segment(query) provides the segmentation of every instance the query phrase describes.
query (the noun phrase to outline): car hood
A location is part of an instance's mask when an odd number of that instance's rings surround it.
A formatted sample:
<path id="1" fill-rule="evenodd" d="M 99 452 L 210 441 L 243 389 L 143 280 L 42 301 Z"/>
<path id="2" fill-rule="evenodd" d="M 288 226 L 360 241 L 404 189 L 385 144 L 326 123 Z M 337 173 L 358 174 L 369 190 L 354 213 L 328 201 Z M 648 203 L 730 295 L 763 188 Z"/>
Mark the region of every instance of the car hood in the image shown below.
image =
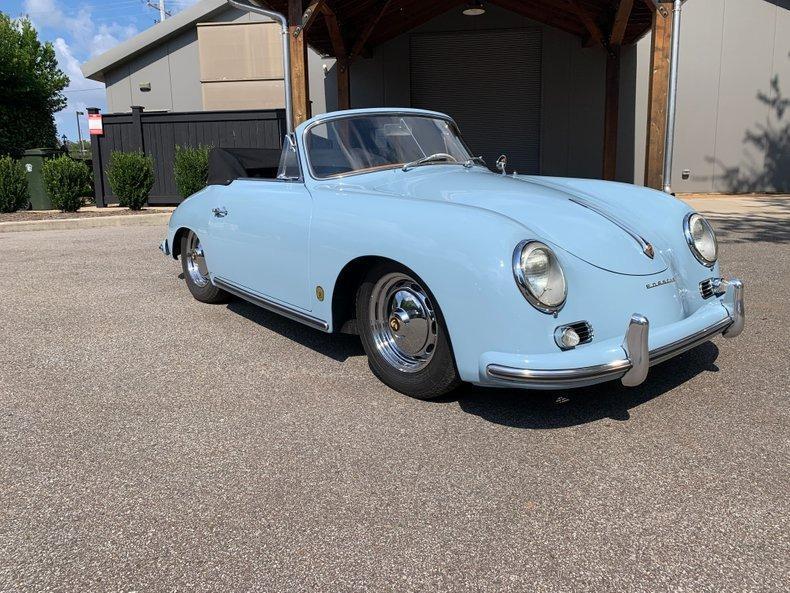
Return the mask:
<path id="1" fill-rule="evenodd" d="M 611 201 L 596 200 L 594 196 L 539 178 L 506 176 L 494 174 L 479 167 L 465 169 L 456 165 L 431 165 L 405 172 L 396 169 L 393 175 L 384 176 L 386 180 L 374 186 L 377 191 L 422 199 L 457 203 L 489 210 L 515 220 L 536 234 L 534 238 L 552 243 L 595 266 L 617 273 L 632 275 L 650 275 L 662 272 L 668 267 L 651 236 L 646 220 L 626 220 Z M 634 232 L 652 244 L 655 252 L 653 258 L 647 257 L 641 244 L 633 237 Z"/>

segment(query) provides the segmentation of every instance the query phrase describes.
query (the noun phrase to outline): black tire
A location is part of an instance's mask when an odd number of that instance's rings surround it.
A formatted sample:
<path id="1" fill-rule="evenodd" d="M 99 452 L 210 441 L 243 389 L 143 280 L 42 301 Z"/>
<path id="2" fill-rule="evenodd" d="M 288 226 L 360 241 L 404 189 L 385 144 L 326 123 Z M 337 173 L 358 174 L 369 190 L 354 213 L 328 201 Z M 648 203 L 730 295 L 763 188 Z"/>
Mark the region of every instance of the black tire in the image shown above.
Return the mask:
<path id="1" fill-rule="evenodd" d="M 455 389 L 460 383 L 446 326 L 437 302 L 424 282 L 412 272 L 403 266 L 387 262 L 376 266 L 367 273 L 357 292 L 356 311 L 358 331 L 372 371 L 384 383 L 395 390 L 415 398 L 426 400 L 437 398 Z M 423 339 L 423 327 L 428 343 L 428 349 L 415 356 L 414 368 L 403 369 L 403 364 L 409 364 L 409 358 L 399 367 L 399 358 L 392 354 L 390 348 L 377 345 L 377 335 L 381 344 L 382 336 L 390 336 L 392 344 L 400 344 L 397 340 L 407 336 L 397 336 L 396 331 L 402 328 L 406 331 L 408 323 L 414 323 L 414 327 L 421 328 L 416 335 L 416 344 Z M 416 317 L 399 325 L 399 319 L 391 319 L 390 323 L 382 324 L 383 316 L 375 312 L 388 312 L 387 317 L 394 316 L 404 309 L 395 308 L 395 299 L 404 292 L 399 286 L 427 298 L 422 300 L 427 318 Z M 387 282 L 394 282 L 389 292 L 381 293 L 382 282 L 385 287 Z M 387 300 L 386 295 L 394 291 L 395 296 Z"/>
<path id="2" fill-rule="evenodd" d="M 213 304 L 226 303 L 230 297 L 228 293 L 214 285 L 209 278 L 204 258 L 201 264 L 203 271 L 197 269 L 193 256 L 196 248 L 200 249 L 201 245 L 196 234 L 190 231 L 181 236 L 180 257 L 182 265 L 183 275 L 189 290 L 195 299 L 204 303 Z"/>

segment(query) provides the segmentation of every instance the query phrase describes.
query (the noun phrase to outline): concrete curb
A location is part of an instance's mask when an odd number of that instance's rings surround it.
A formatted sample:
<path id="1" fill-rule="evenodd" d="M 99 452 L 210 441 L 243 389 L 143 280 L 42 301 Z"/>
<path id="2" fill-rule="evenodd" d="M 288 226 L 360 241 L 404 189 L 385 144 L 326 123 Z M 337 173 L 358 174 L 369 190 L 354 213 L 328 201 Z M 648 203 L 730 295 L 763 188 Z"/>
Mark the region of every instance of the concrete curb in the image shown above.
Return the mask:
<path id="1" fill-rule="evenodd" d="M 39 231 L 52 230 L 83 229 L 107 227 L 136 226 L 166 226 L 172 213 L 170 212 L 134 215 L 114 215 L 85 218 L 40 220 L 36 221 L 16 221 L 0 223 L 0 233 L 9 232 Z"/>

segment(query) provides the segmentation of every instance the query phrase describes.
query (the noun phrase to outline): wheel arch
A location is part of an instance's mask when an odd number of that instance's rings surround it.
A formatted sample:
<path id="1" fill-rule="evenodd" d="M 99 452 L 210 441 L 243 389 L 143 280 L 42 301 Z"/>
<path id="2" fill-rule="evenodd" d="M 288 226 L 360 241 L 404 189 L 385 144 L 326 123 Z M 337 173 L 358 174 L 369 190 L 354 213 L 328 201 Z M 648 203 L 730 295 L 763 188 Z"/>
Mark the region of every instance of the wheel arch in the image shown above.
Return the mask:
<path id="1" fill-rule="evenodd" d="M 180 255 L 181 249 L 181 243 L 182 239 L 191 229 L 185 226 L 182 226 L 177 229 L 173 236 L 173 241 L 171 247 L 171 252 L 173 259 L 178 259 Z"/>
<path id="2" fill-rule="evenodd" d="M 338 275 L 333 288 L 331 309 L 333 330 L 340 333 L 357 334 L 355 306 L 356 294 L 358 287 L 369 270 L 376 265 L 386 262 L 391 262 L 398 265 L 404 265 L 399 262 L 381 256 L 367 255 L 357 257 L 345 264 Z"/>
<path id="3" fill-rule="evenodd" d="M 339 273 L 333 287 L 331 308 L 332 320 L 332 327 L 334 332 L 342 333 L 357 334 L 356 319 L 356 295 L 358 288 L 368 271 L 379 264 L 388 263 L 401 267 L 423 283 L 436 301 L 436 296 L 431 292 L 430 284 L 409 266 L 395 259 L 377 255 L 366 255 L 357 257 L 346 263 Z"/>
<path id="4" fill-rule="evenodd" d="M 428 291 L 439 313 L 443 317 L 441 304 L 431 289 L 430 284 L 410 267 L 399 261 L 388 257 L 373 255 L 368 255 L 355 258 L 348 262 L 341 270 L 333 287 L 332 300 L 332 324 L 333 332 L 339 333 L 358 334 L 356 315 L 356 295 L 358 288 L 368 271 L 375 266 L 385 263 L 389 263 L 401 268 L 410 274 Z M 455 364 L 455 356 L 451 332 L 445 320 L 447 340 L 453 360 Z"/>

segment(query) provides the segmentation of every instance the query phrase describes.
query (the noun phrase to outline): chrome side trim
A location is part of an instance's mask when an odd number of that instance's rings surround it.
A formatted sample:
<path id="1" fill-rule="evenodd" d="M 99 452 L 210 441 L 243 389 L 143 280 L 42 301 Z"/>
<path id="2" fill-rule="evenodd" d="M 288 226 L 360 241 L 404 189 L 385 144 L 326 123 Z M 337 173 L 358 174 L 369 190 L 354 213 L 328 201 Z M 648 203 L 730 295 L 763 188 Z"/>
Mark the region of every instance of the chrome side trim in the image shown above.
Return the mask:
<path id="1" fill-rule="evenodd" d="M 319 330 L 328 332 L 330 326 L 325 321 L 318 319 L 289 306 L 272 300 L 259 294 L 252 293 L 247 289 L 229 281 L 215 276 L 212 280 L 215 285 L 232 294 L 256 305 Z"/>
<path id="2" fill-rule="evenodd" d="M 734 338 L 741 334 L 745 326 L 744 291 L 743 282 L 739 279 L 733 278 L 728 281 L 729 285 L 728 293 L 725 299 L 724 306 L 728 311 L 733 320 L 732 325 L 724 331 L 724 338 Z"/>
<path id="3" fill-rule="evenodd" d="M 516 384 L 523 388 L 542 389 L 562 389 L 586 386 L 623 377 L 625 386 L 638 385 L 642 381 L 631 383 L 639 378 L 636 374 L 625 382 L 627 376 L 633 368 L 639 368 L 639 374 L 647 375 L 647 368 L 665 361 L 704 342 L 735 325 L 733 319 L 728 317 L 706 328 L 675 342 L 653 350 L 645 358 L 642 346 L 646 348 L 648 329 L 647 319 L 640 315 L 634 315 L 629 325 L 629 330 L 626 335 L 624 348 L 629 347 L 628 355 L 635 358 L 618 359 L 606 364 L 568 369 L 534 370 L 491 364 L 486 366 L 487 377 Z M 636 351 L 642 356 L 641 360 L 636 360 Z M 637 345 L 629 346 L 629 336 L 633 336 L 630 341 Z M 641 318 L 637 323 L 633 318 Z M 640 320 L 645 320 L 644 326 Z"/>

